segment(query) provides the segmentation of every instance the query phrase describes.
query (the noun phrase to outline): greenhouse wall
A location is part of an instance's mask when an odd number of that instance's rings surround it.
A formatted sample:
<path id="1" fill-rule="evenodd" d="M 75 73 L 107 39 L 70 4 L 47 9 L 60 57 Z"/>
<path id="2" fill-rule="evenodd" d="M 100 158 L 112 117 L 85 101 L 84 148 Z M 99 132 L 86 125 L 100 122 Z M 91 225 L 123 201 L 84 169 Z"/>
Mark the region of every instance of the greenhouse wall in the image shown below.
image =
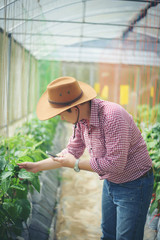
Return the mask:
<path id="1" fill-rule="evenodd" d="M 105 100 L 112 101 L 117 103 L 121 105 L 134 115 L 137 116 L 138 106 L 140 105 L 144 105 L 150 108 L 158 106 L 160 98 L 160 68 L 157 66 L 147 66 L 141 65 L 123 64 L 119 63 L 115 64 L 109 63 L 94 63 L 78 62 L 80 63 L 72 62 L 44 61 L 40 61 L 38 65 L 38 70 L 40 82 L 40 92 L 43 93 L 46 89 L 47 84 L 53 80 L 58 77 L 65 76 L 71 76 L 76 78 L 76 79 L 87 83 L 94 87 L 99 97 Z"/>
<path id="2" fill-rule="evenodd" d="M 2 30 L 0 33 L 0 133 L 3 135 L 10 135 L 11 131 L 8 130 L 8 126 L 12 125 L 16 122 L 28 117 L 30 113 L 32 113 L 35 109 L 38 98 L 39 86 L 38 88 L 37 67 L 37 63 L 36 59 L 32 56 L 14 40 L 11 36 L 7 36 Z"/>
<path id="3" fill-rule="evenodd" d="M 38 61 L 38 71 L 39 87 L 39 97 L 43 94 L 46 89 L 46 86 L 52 81 L 56 78 L 60 77 L 62 73 L 61 72 L 61 62 L 57 61 L 45 61 L 42 60 Z"/>
<path id="4" fill-rule="evenodd" d="M 101 63 L 99 66 L 99 94 L 103 99 L 111 101 L 116 102 L 124 106 L 129 111 L 136 114 L 136 110 L 138 105 L 142 104 L 146 104 L 151 107 L 152 107 L 159 103 L 159 97 L 160 80 L 159 82 L 160 71 L 159 67 L 155 66 L 132 65 L 120 64 L 110 64 Z"/>
<path id="5" fill-rule="evenodd" d="M 20 120 L 28 117 L 30 113 L 35 112 L 37 102 L 42 93 L 46 90 L 46 86 L 54 79 L 63 76 L 70 76 L 74 77 L 78 80 L 88 83 L 95 88 L 99 97 L 105 100 L 116 102 L 124 106 L 127 110 L 137 116 L 137 105 L 147 105 L 150 109 L 158 104 L 160 95 L 159 91 L 160 83 L 159 78 L 160 74 L 159 67 L 155 66 L 145 66 L 141 65 L 102 63 L 71 62 L 49 61 L 38 61 L 12 39 L 8 38 L 4 33 L 0 33 L 0 40 L 2 44 L 0 44 L 1 57 L 4 61 L 1 60 L 0 65 L 1 70 L 0 79 L 1 102 L 0 109 L 0 131 L 7 135 L 7 126 L 10 126 Z M 14 131 L 9 130 L 10 134 Z M 11 45 L 11 51 L 9 50 Z"/>
<path id="6" fill-rule="evenodd" d="M 57 78 L 63 76 L 71 76 L 76 78 L 77 80 L 86 82 L 87 83 L 94 87 L 95 82 L 99 81 L 98 80 L 99 75 L 98 71 L 98 64 L 96 63 L 90 63 L 82 62 L 78 63 L 74 62 L 54 61 L 38 61 L 38 75 L 40 84 L 40 95 L 46 90 L 46 86 L 52 81 Z"/>

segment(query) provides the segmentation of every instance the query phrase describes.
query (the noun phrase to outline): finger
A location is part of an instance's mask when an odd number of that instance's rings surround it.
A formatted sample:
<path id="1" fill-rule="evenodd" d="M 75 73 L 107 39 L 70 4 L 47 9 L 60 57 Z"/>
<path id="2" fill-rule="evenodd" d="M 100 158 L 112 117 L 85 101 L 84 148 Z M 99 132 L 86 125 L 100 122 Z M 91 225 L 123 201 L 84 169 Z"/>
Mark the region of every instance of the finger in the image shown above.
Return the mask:
<path id="1" fill-rule="evenodd" d="M 18 167 L 21 169 L 26 167 L 23 166 L 23 165 Z"/>
<path id="2" fill-rule="evenodd" d="M 65 155 L 61 152 L 56 154 L 58 157 L 63 157 Z"/>
<path id="3" fill-rule="evenodd" d="M 57 157 L 63 156 L 59 153 L 55 155 L 57 155 Z"/>
<path id="4" fill-rule="evenodd" d="M 51 159 L 55 160 L 53 161 L 59 161 L 59 157 L 55 157 Z"/>
<path id="5" fill-rule="evenodd" d="M 26 167 L 26 163 L 18 163 L 16 164 L 20 167 L 18 168 L 22 168 Z"/>
<path id="6" fill-rule="evenodd" d="M 54 161 L 60 162 L 65 159 L 62 157 L 57 157 L 53 159 L 55 160 Z"/>

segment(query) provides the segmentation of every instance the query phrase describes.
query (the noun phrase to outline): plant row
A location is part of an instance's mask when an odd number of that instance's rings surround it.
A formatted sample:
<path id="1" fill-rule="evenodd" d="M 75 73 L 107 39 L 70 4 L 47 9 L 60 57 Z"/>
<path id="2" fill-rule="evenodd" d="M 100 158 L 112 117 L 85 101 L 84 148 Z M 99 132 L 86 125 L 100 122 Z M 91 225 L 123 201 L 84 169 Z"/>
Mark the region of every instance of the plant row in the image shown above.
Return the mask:
<path id="1" fill-rule="evenodd" d="M 153 212 L 156 208 L 159 215 L 160 211 L 160 104 L 158 104 L 151 108 L 149 105 L 139 105 L 137 108 L 137 113 L 136 117 L 134 116 L 133 116 L 136 123 L 141 132 L 144 139 L 147 145 L 147 148 L 149 152 L 149 154 L 152 160 L 153 165 L 154 179 L 153 198 L 151 202 L 150 213 L 154 213 Z"/>
<path id="2" fill-rule="evenodd" d="M 52 145 L 53 139 L 59 119 L 58 117 L 44 122 L 42 122 L 35 118 L 23 124 L 21 128 L 17 129 L 15 135 L 9 138 L 0 138 L 0 239 L 6 240 L 11 239 L 15 236 L 21 235 L 22 228 L 22 224 L 26 224 L 26 222 L 29 216 L 31 208 L 31 204 L 28 200 L 28 193 L 33 191 L 34 188 L 40 193 L 40 183 L 38 177 L 40 173 L 34 173 L 28 172 L 23 169 L 19 169 L 17 163 L 29 161 L 34 162 L 39 161 L 48 157 L 45 152 L 46 150 L 50 149 Z"/>
<path id="3" fill-rule="evenodd" d="M 147 149 L 148 147 L 149 154 L 152 160 L 152 163 L 154 175 L 154 183 L 153 194 L 153 198 L 151 202 L 150 213 L 152 213 L 156 208 L 159 215 L 160 211 L 160 123 L 157 122 L 157 123 L 152 126 L 149 126 L 143 130 L 142 135 L 147 144 Z"/>

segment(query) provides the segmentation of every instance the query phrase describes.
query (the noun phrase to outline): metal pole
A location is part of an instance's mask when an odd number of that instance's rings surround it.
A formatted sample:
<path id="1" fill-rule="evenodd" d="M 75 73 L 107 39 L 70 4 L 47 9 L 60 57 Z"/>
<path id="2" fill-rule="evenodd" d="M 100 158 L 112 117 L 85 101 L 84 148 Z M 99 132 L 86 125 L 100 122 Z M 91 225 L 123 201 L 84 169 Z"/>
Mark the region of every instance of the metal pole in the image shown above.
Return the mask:
<path id="1" fill-rule="evenodd" d="M 54 19 L 53 20 L 47 19 L 35 19 L 19 18 L 6 18 L 6 19 L 2 17 L 0 17 L 0 22 L 1 20 L 12 21 L 20 21 L 24 23 L 25 22 L 42 22 L 57 23 L 61 23 L 78 24 L 92 25 L 103 26 L 111 26 L 115 27 L 113 26 L 124 27 L 131 27 L 131 25 L 129 24 L 111 23 L 100 22 L 90 22 L 84 21 L 86 22 L 76 21 L 71 21 L 67 20 L 67 21 L 62 20 L 58 20 Z M 138 25 L 134 25 L 135 28 L 140 28 L 155 29 L 159 29 L 160 27 L 152 26 Z"/>
<path id="2" fill-rule="evenodd" d="M 8 34 L 8 41 L 9 39 L 8 46 L 8 51 L 7 66 L 7 127 L 6 131 L 7 133 L 7 137 L 9 137 L 9 132 L 10 116 L 10 78 L 11 62 L 11 51 L 12 39 L 11 34 Z"/>
<path id="3" fill-rule="evenodd" d="M 30 100 L 29 96 L 30 92 L 30 88 L 31 74 L 31 55 L 29 52 L 29 62 L 28 77 L 28 82 L 27 97 L 27 120 L 28 122 L 29 110 L 29 106 Z"/>

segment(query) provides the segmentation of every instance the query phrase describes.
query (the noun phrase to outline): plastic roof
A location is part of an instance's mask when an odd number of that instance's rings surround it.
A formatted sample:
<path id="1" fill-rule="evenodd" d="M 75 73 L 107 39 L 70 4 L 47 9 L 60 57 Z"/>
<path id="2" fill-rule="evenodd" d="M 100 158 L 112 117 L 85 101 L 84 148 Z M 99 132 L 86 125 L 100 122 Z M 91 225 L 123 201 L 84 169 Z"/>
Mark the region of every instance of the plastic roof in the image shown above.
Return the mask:
<path id="1" fill-rule="evenodd" d="M 160 7 L 159 0 L 157 1 L 109 0 L 0 0 L 0 28 L 4 30 L 33 55 L 37 59 L 72 61 L 101 62 L 116 62 L 120 60 L 126 62 L 137 62 L 141 63 L 145 57 L 146 64 L 150 61 L 154 61 L 156 56 L 156 64 L 160 66 Z M 152 57 L 147 58 L 148 51 Z M 127 48 L 127 54 L 123 54 Z M 134 50 L 134 58 L 131 56 Z"/>

